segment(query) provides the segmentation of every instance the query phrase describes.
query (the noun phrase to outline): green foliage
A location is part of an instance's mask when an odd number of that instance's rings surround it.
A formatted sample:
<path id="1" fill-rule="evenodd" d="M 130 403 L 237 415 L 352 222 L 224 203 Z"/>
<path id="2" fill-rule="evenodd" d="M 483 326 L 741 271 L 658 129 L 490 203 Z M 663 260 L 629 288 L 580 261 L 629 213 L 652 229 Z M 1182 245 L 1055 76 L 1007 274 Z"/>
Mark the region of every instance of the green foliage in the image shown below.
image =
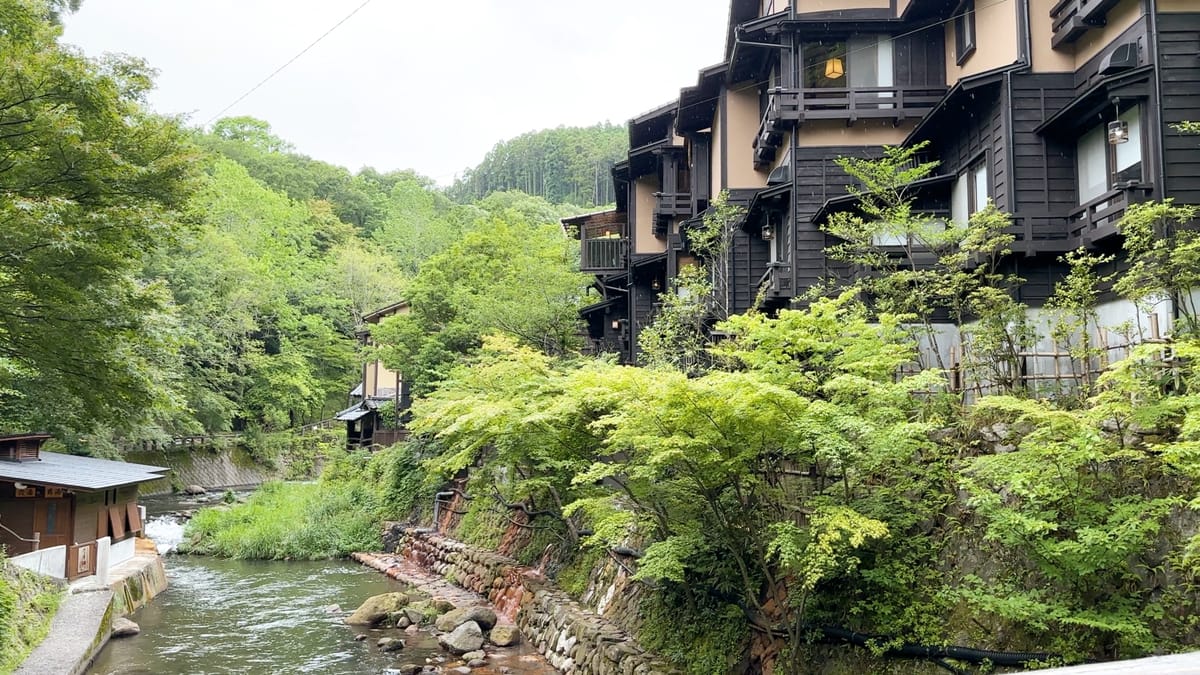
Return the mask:
<path id="1" fill-rule="evenodd" d="M 641 620 L 638 632 L 639 641 L 653 652 L 663 656 L 693 675 L 735 672 L 749 638 L 749 632 L 741 609 L 737 606 L 709 596 L 694 597 L 682 588 L 673 587 L 645 596 L 637 609 Z"/>
<path id="2" fill-rule="evenodd" d="M 1200 208 L 1190 205 L 1175 205 L 1172 199 L 1134 204 L 1128 207 L 1117 226 L 1124 237 L 1124 245 L 1129 267 L 1114 284 L 1115 291 L 1147 310 L 1165 299 L 1170 299 L 1180 315 L 1181 332 L 1197 333 L 1199 314 L 1191 290 L 1200 287 L 1200 232 L 1185 226 L 1200 214 Z"/>
<path id="3" fill-rule="evenodd" d="M 689 266 L 680 270 L 667 292 L 660 296 L 662 305 L 651 323 L 639 332 L 638 340 L 642 361 L 650 368 L 671 368 L 684 372 L 698 372 L 704 369 L 704 355 L 709 343 L 707 336 L 707 321 L 709 317 L 712 288 L 708 275 L 701 266 Z"/>
<path id="4" fill-rule="evenodd" d="M 150 84 L 150 69 L 138 60 L 121 56 L 92 61 L 58 45 L 60 30 L 48 5 L 37 0 L 0 1 L 0 129 L 0 157 L 0 281 L 0 427 L 44 428 L 67 435 L 88 431 L 100 423 L 126 430 L 174 403 L 162 384 L 161 362 L 169 362 L 175 337 L 162 314 L 165 298 L 162 287 L 136 279 L 139 262 L 151 248 L 180 234 L 178 214 L 191 190 L 196 155 L 175 120 L 150 115 L 141 105 Z"/>
<path id="5" fill-rule="evenodd" d="M 412 309 L 408 313 L 387 319 L 371 334 L 385 363 L 403 368 L 416 394 L 425 394 L 433 384 L 445 378 L 455 360 L 479 348 L 483 335 L 494 333 L 506 335 L 548 354 L 567 354 L 578 348 L 578 309 L 587 280 L 575 271 L 577 251 L 562 234 L 560 226 L 526 220 L 521 208 L 536 207 L 539 201 L 526 197 L 493 215 L 486 226 L 471 231 L 443 252 L 427 260 L 405 293 Z"/>
<path id="6" fill-rule="evenodd" d="M 1010 296 L 1007 289 L 1018 286 L 1023 280 L 1004 269 L 1002 262 L 1015 238 L 1009 231 L 1010 219 L 989 203 L 961 224 L 915 211 L 911 183 L 930 176 L 937 162 L 918 163 L 918 154 L 926 145 L 905 147 L 885 146 L 883 157 L 876 159 L 838 158 L 837 164 L 860 183 L 847 188 L 856 199 L 857 210 L 832 214 L 823 229 L 841 241 L 826 249 L 830 258 L 850 264 L 857 274 L 851 285 L 863 292 L 877 312 L 895 315 L 919 329 L 914 333 L 925 345 L 920 354 L 922 366 L 946 369 L 934 317 L 939 312 L 947 312 L 949 321 L 961 327 L 963 341 L 972 345 L 962 365 L 969 376 L 1009 392 L 1017 388 L 1018 354 L 1034 340 L 1025 320 L 1025 307 Z"/>
<path id="7" fill-rule="evenodd" d="M 0 672 L 8 673 L 16 670 L 32 650 L 46 636 L 64 591 L 47 578 L 11 565 L 0 550 Z"/>
<path id="8" fill-rule="evenodd" d="M 612 203 L 616 197 L 612 190 L 611 167 L 624 158 L 629 145 L 625 126 L 605 123 L 585 128 L 563 127 L 524 134 L 513 139 L 497 143 L 478 166 L 467 170 L 447 192 L 454 198 L 463 202 L 482 199 L 495 192 L 519 190 L 555 203 L 567 203 L 589 207 Z"/>

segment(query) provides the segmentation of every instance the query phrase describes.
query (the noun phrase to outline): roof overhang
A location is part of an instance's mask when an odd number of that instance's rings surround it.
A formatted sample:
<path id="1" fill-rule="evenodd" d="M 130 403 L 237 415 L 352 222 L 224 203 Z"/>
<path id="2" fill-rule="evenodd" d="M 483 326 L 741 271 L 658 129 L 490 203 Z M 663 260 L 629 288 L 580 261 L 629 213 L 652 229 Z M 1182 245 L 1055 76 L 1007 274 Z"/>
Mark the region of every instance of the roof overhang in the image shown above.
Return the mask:
<path id="1" fill-rule="evenodd" d="M 409 308 L 409 303 L 402 300 L 372 312 L 363 316 L 364 323 L 377 323 L 384 318 L 400 313 L 406 312 Z"/>
<path id="2" fill-rule="evenodd" d="M 812 217 L 811 222 L 819 224 L 823 222 L 833 213 L 854 211 L 861 198 L 857 195 L 847 194 L 828 199 Z M 909 184 L 905 188 L 905 193 L 911 195 L 918 200 L 924 195 L 936 190 L 940 187 L 952 184 L 957 177 L 952 174 L 941 174 L 927 177 Z"/>
<path id="3" fill-rule="evenodd" d="M 748 227 L 750 223 L 755 222 L 758 215 L 764 214 L 768 211 L 776 211 L 787 208 L 790 202 L 792 184 L 789 182 L 758 191 L 751 199 L 747 207 L 746 216 L 742 223 L 742 227 Z"/>
<path id="4" fill-rule="evenodd" d="M 908 145 L 923 139 L 930 128 L 935 128 L 942 122 L 941 118 L 950 108 L 953 104 L 959 102 L 961 98 L 978 89 L 990 86 L 998 86 L 1007 72 L 1025 66 L 1017 65 L 994 69 L 960 79 L 921 120 L 905 139 L 902 145 Z"/>
<path id="5" fill-rule="evenodd" d="M 1147 65 L 1104 78 L 1075 98 L 1034 130 L 1037 134 L 1058 133 L 1069 133 L 1073 134 L 1098 122 L 1096 115 L 1112 108 L 1115 99 L 1123 99 L 1127 101 L 1143 100 L 1149 98 L 1151 91 L 1151 81 L 1154 65 Z"/>
<path id="6" fill-rule="evenodd" d="M 728 72 L 728 63 L 723 62 L 703 69 L 699 72 L 698 80 L 695 86 L 682 89 L 680 93 L 678 114 L 675 128 L 679 133 L 698 132 L 711 126 L 713 122 L 720 97 L 721 89 Z"/>
<path id="7" fill-rule="evenodd" d="M 17 462 L 0 461 L 0 481 L 28 483 L 38 485 L 50 485 L 85 491 L 97 491 L 137 484 L 161 479 L 170 468 L 157 466 L 115 461 L 83 456 L 41 451 L 37 461 Z"/>

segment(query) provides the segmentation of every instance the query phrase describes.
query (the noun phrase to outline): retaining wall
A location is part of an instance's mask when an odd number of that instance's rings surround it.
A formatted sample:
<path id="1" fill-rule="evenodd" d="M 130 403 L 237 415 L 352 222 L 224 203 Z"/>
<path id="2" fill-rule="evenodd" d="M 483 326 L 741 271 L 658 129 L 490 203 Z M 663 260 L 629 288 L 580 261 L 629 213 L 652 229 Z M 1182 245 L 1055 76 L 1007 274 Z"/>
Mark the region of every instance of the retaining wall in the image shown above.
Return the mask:
<path id="1" fill-rule="evenodd" d="M 592 612 L 555 587 L 536 571 L 509 558 L 450 539 L 431 530 L 388 524 L 384 534 L 385 547 L 463 587 L 487 597 L 500 615 L 515 622 L 524 638 L 561 672 L 582 675 L 643 675 L 676 673 L 666 662 L 645 650 L 619 625 Z"/>

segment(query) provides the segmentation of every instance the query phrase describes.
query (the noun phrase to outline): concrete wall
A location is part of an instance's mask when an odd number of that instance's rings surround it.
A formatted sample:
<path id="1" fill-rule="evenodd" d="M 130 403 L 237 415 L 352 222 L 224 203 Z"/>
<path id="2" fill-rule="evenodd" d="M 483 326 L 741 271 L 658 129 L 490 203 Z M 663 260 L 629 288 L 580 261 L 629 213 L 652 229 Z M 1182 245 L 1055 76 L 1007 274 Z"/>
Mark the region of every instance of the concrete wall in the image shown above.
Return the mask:
<path id="1" fill-rule="evenodd" d="M 67 546 L 56 546 L 9 558 L 9 561 L 13 564 L 42 575 L 57 579 L 66 580 L 66 568 Z"/>

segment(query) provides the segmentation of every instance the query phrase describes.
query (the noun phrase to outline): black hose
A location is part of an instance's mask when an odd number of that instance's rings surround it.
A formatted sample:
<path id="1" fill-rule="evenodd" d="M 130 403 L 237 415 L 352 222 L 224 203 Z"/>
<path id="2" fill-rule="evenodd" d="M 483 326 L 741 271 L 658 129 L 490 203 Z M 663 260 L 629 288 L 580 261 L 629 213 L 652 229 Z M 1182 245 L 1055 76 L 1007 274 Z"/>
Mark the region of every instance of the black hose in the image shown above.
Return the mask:
<path id="1" fill-rule="evenodd" d="M 1032 662 L 1049 660 L 1053 655 L 1045 653 L 1004 652 L 956 646 L 937 646 L 906 643 L 898 647 L 889 648 L 883 651 L 883 656 L 890 656 L 938 660 L 947 658 L 977 664 L 986 662 L 1001 666 L 1020 667 Z M 820 626 L 819 629 L 827 641 L 843 642 L 865 647 L 869 642 L 886 643 L 889 637 L 862 633 L 838 626 Z"/>

